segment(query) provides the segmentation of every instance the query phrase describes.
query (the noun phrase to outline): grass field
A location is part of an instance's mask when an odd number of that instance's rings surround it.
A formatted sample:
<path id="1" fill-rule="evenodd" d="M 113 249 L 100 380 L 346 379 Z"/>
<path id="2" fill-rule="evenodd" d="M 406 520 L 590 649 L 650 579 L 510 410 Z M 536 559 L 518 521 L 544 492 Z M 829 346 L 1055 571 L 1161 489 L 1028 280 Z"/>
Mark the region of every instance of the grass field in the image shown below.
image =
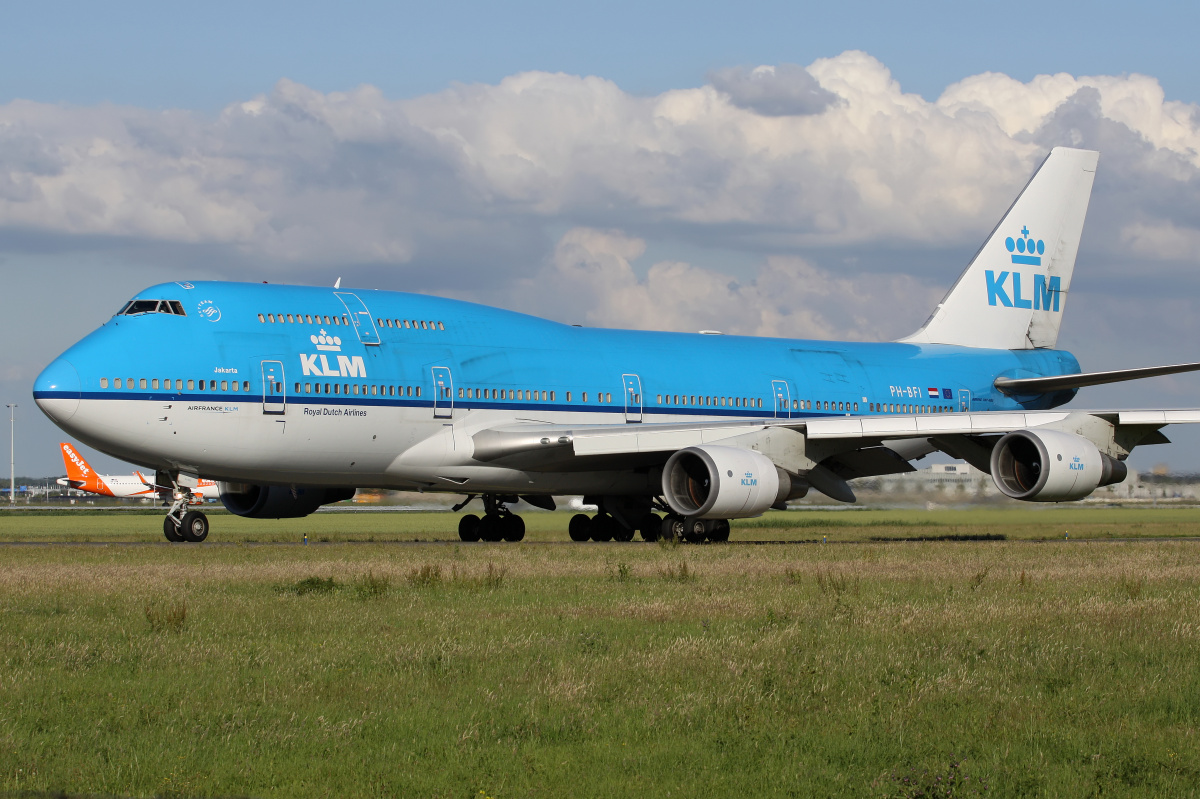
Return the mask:
<path id="1" fill-rule="evenodd" d="M 0 546 L 0 790 L 151 796 L 453 796 L 460 797 L 657 795 L 928 796 L 1187 796 L 1200 794 L 1200 541 L 1085 541 L 1079 538 L 1191 536 L 1198 531 L 1196 510 L 1053 510 L 789 513 L 735 526 L 734 539 L 842 541 L 838 546 L 452 544 L 455 517 L 445 514 L 327 514 L 275 524 L 214 515 L 212 539 L 234 545 L 162 545 L 158 516 L 0 514 L 0 541 L 154 541 L 154 546 Z M 564 540 L 565 515 L 529 514 L 530 540 Z M 870 539 L 1002 535 L 1009 540 L 899 542 Z M 296 541 L 304 531 L 320 546 L 255 546 L 253 541 Z"/>
<path id="2" fill-rule="evenodd" d="M 860 509 L 769 512 L 760 518 L 733 521 L 733 541 L 844 542 L 908 539 L 1004 538 L 1037 540 L 1145 537 L 1200 537 L 1200 507 L 1154 508 L 1139 507 L 1005 506 L 959 510 L 884 510 Z M 442 512 L 322 512 L 302 519 L 250 520 L 228 514 L 217 504 L 204 507 L 212 522 L 209 543 L 300 543 L 307 534 L 311 543 L 334 542 L 457 541 L 457 514 Z M 163 510 L 145 509 L 115 511 L 0 511 L 0 542 L 141 542 L 166 543 L 162 533 Z M 565 542 L 570 512 L 526 512 L 527 542 Z"/>

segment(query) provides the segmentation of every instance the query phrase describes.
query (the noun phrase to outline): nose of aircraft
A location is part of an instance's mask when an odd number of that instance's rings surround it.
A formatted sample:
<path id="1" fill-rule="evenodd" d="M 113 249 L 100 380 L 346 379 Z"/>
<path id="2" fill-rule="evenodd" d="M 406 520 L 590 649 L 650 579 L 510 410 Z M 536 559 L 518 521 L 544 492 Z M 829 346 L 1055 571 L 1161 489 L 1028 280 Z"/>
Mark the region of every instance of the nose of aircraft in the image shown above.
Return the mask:
<path id="1" fill-rule="evenodd" d="M 37 404 L 46 415 L 60 425 L 70 420 L 77 410 L 81 394 L 81 382 L 76 368 L 70 361 L 60 357 L 47 366 L 35 380 L 33 391 L 33 396 Z"/>

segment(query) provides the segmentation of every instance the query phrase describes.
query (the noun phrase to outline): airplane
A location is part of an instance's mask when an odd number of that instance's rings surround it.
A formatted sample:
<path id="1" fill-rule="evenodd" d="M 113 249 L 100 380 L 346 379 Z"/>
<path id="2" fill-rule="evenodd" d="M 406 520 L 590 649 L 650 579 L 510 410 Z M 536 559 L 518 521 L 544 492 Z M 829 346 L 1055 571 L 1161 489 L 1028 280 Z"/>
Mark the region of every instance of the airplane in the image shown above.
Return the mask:
<path id="1" fill-rule="evenodd" d="M 57 484 L 99 495 L 120 498 L 138 497 L 143 498 L 151 497 L 164 492 L 170 493 L 171 489 L 167 486 L 157 486 L 139 471 L 129 475 L 99 475 L 78 451 L 68 443 L 60 442 L 60 448 L 67 473 L 66 477 L 57 479 Z M 218 485 L 216 481 L 200 480 L 191 495 L 192 504 L 201 504 L 206 499 L 219 500 Z"/>
<path id="2" fill-rule="evenodd" d="M 203 513 L 186 508 L 202 474 L 218 481 L 221 501 L 231 513 L 252 518 L 295 518 L 353 496 L 358 487 L 462 494 L 456 512 L 480 496 L 485 514 L 461 516 L 458 535 L 465 541 L 521 541 L 525 522 L 507 507 L 519 499 L 553 510 L 555 495 L 580 495 L 598 511 L 571 517 L 567 533 L 575 541 L 654 540 L 665 535 L 693 542 L 728 540 L 731 520 L 756 516 L 816 490 L 838 501 L 854 502 L 853 479 L 914 470 L 911 461 L 939 450 L 989 473 L 1001 492 L 1017 501 L 1075 501 L 1126 477 L 1125 460 L 1134 446 L 1166 443 L 1164 425 L 1200 422 L 1200 410 L 1057 410 L 1083 387 L 1197 370 L 1200 362 L 1084 374 L 1072 353 L 1055 349 L 1099 157 L 1098 152 L 1059 147 L 1050 152 L 923 327 L 897 342 L 867 343 L 583 328 L 468 302 L 396 292 L 224 282 L 167 282 L 141 291 L 107 322 L 51 362 L 34 382 L 33 398 L 46 415 L 80 442 L 156 472 L 155 483 L 177 491 L 163 533 L 190 541 L 204 541 L 210 527 Z M 189 358 L 149 361 L 139 343 L 148 340 L 185 342 Z"/>

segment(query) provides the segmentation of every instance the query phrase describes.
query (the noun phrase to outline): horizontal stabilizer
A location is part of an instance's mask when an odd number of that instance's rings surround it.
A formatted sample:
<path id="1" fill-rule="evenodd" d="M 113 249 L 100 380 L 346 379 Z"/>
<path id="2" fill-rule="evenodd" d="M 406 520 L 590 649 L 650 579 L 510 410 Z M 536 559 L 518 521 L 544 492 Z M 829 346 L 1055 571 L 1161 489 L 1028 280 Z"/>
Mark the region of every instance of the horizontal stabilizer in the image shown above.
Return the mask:
<path id="1" fill-rule="evenodd" d="M 1148 367 L 1132 369 L 1030 378 L 1015 379 L 1002 377 L 996 379 L 994 384 L 997 389 L 1008 395 L 1019 395 L 1040 394 L 1054 391 L 1133 380 L 1200 370 L 1200 363 L 1187 363 L 1174 365 Z"/>

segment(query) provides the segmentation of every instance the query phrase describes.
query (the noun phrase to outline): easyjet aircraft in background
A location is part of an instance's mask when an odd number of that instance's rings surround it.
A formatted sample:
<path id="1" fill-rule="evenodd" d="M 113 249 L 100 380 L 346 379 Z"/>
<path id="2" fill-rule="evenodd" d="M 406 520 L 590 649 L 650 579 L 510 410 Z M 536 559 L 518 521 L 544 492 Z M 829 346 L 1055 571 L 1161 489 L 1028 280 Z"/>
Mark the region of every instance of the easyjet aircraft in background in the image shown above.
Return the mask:
<path id="1" fill-rule="evenodd" d="M 200 541 L 209 533 L 205 514 L 186 508 L 202 477 L 219 480 L 219 496 L 229 512 L 252 518 L 295 518 L 354 495 L 356 487 L 455 493 L 483 500 L 484 516 L 463 515 L 458 529 L 463 540 L 521 540 L 525 523 L 508 509 L 518 498 L 552 509 L 555 495 L 581 495 L 596 515 L 576 514 L 567 531 L 574 540 L 654 539 L 664 534 L 696 540 L 728 538 L 731 520 L 756 516 L 816 489 L 840 501 L 854 502 L 850 480 L 914 470 L 911 461 L 940 450 L 989 473 L 1002 493 L 1018 501 L 1074 501 L 1126 476 L 1125 460 L 1135 446 L 1167 443 L 1161 427 L 1200 422 L 1200 410 L 1056 410 L 1087 386 L 1200 369 L 1195 363 L 1083 374 L 1074 355 L 1056 348 L 1098 160 L 1097 152 L 1056 147 L 1049 155 L 922 328 L 902 340 L 884 343 L 836 342 L 581 328 L 475 304 L 407 293 L 224 282 L 170 282 L 143 290 L 103 326 L 64 352 L 35 380 L 34 399 L 56 424 L 90 446 L 156 471 L 154 483 L 171 487 L 178 498 L 163 525 L 168 538 Z M 173 342 L 160 358 L 146 358 L 145 340 Z"/>
<path id="2" fill-rule="evenodd" d="M 147 479 L 139 470 L 130 475 L 99 475 L 77 450 L 70 443 L 62 442 L 60 447 L 67 475 L 57 480 L 57 484 L 91 493 L 116 498 L 151 498 L 157 493 L 170 496 L 172 492 L 171 486 L 156 487 L 152 479 Z M 201 504 L 204 499 L 219 499 L 217 482 L 209 480 L 199 480 L 197 486 L 191 491 L 193 504 Z"/>

